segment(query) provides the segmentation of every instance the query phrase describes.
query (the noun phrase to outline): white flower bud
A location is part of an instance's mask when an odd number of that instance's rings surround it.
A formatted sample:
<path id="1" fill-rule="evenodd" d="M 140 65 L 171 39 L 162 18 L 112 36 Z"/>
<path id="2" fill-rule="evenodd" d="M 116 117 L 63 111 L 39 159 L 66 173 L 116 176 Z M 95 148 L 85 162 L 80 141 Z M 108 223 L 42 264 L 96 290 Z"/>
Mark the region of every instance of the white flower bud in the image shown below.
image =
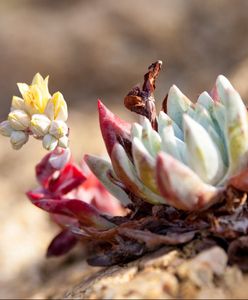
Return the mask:
<path id="1" fill-rule="evenodd" d="M 13 131 L 10 137 L 10 141 L 12 145 L 13 149 L 17 150 L 21 148 L 25 143 L 27 143 L 29 137 L 28 134 L 22 131 Z"/>
<path id="2" fill-rule="evenodd" d="M 68 146 L 69 140 L 67 136 L 64 136 L 60 138 L 58 142 L 58 145 L 63 148 L 67 148 Z"/>
<path id="3" fill-rule="evenodd" d="M 9 121 L 7 120 L 6 120 L 0 123 L 0 134 L 7 137 L 10 137 L 12 132 L 13 132 L 13 128 L 11 126 Z"/>
<path id="4" fill-rule="evenodd" d="M 8 119 L 12 128 L 16 130 L 24 130 L 28 128 L 29 127 L 30 119 L 30 118 L 26 112 L 22 110 L 14 110 L 8 114 Z"/>
<path id="5" fill-rule="evenodd" d="M 56 92 L 48 102 L 45 110 L 45 114 L 52 120 L 59 120 L 66 121 L 68 117 L 67 105 L 62 94 L 60 92 Z"/>
<path id="6" fill-rule="evenodd" d="M 65 122 L 60 120 L 54 120 L 56 121 L 52 121 L 51 124 L 49 131 L 50 134 L 54 136 L 58 139 L 68 134 L 68 128 Z"/>
<path id="7" fill-rule="evenodd" d="M 34 135 L 38 137 L 42 137 L 48 133 L 51 122 L 49 118 L 46 116 L 42 114 L 34 114 L 32 117 L 30 124 L 30 128 Z"/>
<path id="8" fill-rule="evenodd" d="M 58 140 L 53 136 L 50 134 L 46 134 L 43 139 L 43 146 L 46 150 L 51 151 L 52 151 L 56 148 L 58 144 Z"/>
<path id="9" fill-rule="evenodd" d="M 12 101 L 11 107 L 11 111 L 16 110 L 25 110 L 25 104 L 23 99 L 19 97 L 15 96 L 13 96 Z"/>
<path id="10" fill-rule="evenodd" d="M 57 148 L 54 153 L 53 153 L 49 159 L 49 163 L 53 166 L 52 167 L 58 170 L 60 170 L 70 161 L 71 157 L 71 152 L 69 148 L 65 149 L 59 148 Z"/>

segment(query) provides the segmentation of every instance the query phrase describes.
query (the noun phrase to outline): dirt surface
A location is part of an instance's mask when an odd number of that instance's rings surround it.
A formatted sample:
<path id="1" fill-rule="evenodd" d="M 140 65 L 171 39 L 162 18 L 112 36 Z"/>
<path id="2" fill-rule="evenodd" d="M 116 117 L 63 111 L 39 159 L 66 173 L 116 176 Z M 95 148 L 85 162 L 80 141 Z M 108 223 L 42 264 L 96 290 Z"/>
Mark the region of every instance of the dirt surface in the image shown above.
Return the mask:
<path id="1" fill-rule="evenodd" d="M 226 267 L 226 256 L 223 250 L 215 246 L 192 259 L 187 258 L 184 251 L 175 250 L 168 248 L 163 248 L 156 252 L 146 256 L 138 260 L 123 266 L 116 266 L 101 270 L 85 278 L 76 286 L 65 293 L 64 298 L 69 299 L 73 299 L 77 298 L 84 299 L 173 299 L 177 298 L 184 299 L 238 299 L 247 298 L 248 294 L 246 287 L 248 281 L 248 277 L 243 277 L 240 271 L 236 267 Z"/>

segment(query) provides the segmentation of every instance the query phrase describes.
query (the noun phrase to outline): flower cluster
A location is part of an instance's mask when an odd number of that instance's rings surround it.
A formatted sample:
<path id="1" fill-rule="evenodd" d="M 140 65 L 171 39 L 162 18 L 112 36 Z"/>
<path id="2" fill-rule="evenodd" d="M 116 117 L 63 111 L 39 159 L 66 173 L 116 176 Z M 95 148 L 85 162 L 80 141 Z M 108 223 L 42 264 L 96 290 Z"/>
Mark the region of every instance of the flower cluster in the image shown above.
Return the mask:
<path id="1" fill-rule="evenodd" d="M 29 140 L 29 135 L 33 135 L 34 138 L 42 140 L 43 147 L 48 150 L 53 150 L 58 146 L 65 148 L 68 146 L 68 128 L 66 122 L 68 117 L 67 106 L 63 96 L 60 92 L 56 92 L 52 96 L 49 92 L 48 87 L 48 76 L 44 79 L 38 72 L 34 77 L 31 85 L 20 83 L 17 84 L 22 97 L 13 96 L 11 110 L 8 116 L 8 119 L 4 121 L 0 124 L 0 133 L 5 136 L 10 138 L 11 145 L 15 149 L 19 149 Z"/>

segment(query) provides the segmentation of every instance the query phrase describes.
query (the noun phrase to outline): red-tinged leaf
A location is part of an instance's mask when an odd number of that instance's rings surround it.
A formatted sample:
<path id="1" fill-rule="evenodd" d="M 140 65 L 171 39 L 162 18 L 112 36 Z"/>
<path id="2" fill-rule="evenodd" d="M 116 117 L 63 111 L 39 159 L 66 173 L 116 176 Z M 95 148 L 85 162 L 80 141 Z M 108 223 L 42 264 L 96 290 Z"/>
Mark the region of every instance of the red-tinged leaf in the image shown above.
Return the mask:
<path id="1" fill-rule="evenodd" d="M 91 177 L 92 176 L 88 176 L 87 180 L 82 185 L 87 191 L 87 187 L 92 188 L 93 186 L 97 187 L 99 191 L 103 192 L 107 190 L 117 199 L 118 199 L 121 204 L 125 207 L 129 204 L 131 203 L 131 202 L 128 196 L 124 191 L 124 184 L 120 187 L 117 182 L 117 180 L 115 177 L 113 169 L 111 163 L 103 159 L 90 155 L 85 155 L 84 159 L 90 168 L 94 177 L 97 178 L 99 184 L 97 186 L 96 183 L 90 187 L 89 185 L 85 186 L 86 182 L 87 184 L 88 178 L 90 181 Z M 113 211 L 112 214 L 114 214 Z M 99 183 L 101 182 L 102 184 Z"/>
<path id="2" fill-rule="evenodd" d="M 51 179 L 48 188 L 51 193 L 62 194 L 66 194 L 72 190 L 76 188 L 83 183 L 86 178 L 82 172 L 82 170 L 74 164 L 67 164 L 56 179 Z"/>
<path id="3" fill-rule="evenodd" d="M 114 145 L 119 139 L 122 140 L 130 140 L 130 136 L 131 124 L 126 122 L 115 115 L 109 110 L 103 104 L 99 99 L 98 101 L 99 121 L 102 134 L 108 153 L 111 155 L 112 149 Z"/>
<path id="4" fill-rule="evenodd" d="M 35 168 L 36 174 L 37 179 L 40 184 L 45 188 L 47 188 L 49 184 L 49 182 L 53 175 L 56 170 L 49 162 L 49 160 L 53 152 L 50 152 L 37 164 Z"/>
<path id="5" fill-rule="evenodd" d="M 42 199 L 50 197 L 50 195 L 45 189 L 41 188 L 36 188 L 38 189 L 31 190 L 27 192 L 26 193 L 27 196 L 31 201 L 36 200 Z"/>
<path id="6" fill-rule="evenodd" d="M 62 199 L 58 200 L 50 199 L 43 199 L 39 200 L 32 200 L 33 204 L 42 209 L 50 213 L 61 214 L 69 216 L 74 217 L 80 221 L 83 225 L 88 226 L 93 226 L 104 229 L 113 227 L 114 225 L 106 219 L 100 215 L 96 209 L 91 205 L 87 203 L 77 199 Z"/>
<path id="7" fill-rule="evenodd" d="M 236 175 L 231 178 L 230 177 L 229 184 L 230 185 L 239 190 L 246 192 L 248 192 L 248 168 L 245 169 Z"/>
<path id="8" fill-rule="evenodd" d="M 79 226 L 79 224 L 77 220 L 73 217 L 65 216 L 67 215 L 55 214 L 50 214 L 52 220 L 56 223 L 62 228 L 65 229 L 72 226 Z"/>
<path id="9" fill-rule="evenodd" d="M 219 190 L 212 186 L 206 184 L 188 167 L 182 163 L 178 161 L 171 156 L 164 153 L 159 153 L 157 160 L 157 179 L 159 188 L 161 193 L 170 204 L 175 207 L 180 209 L 187 210 L 195 210 L 209 207 L 211 205 L 216 201 Z"/>
<path id="10" fill-rule="evenodd" d="M 128 157 L 124 149 L 120 144 L 116 143 L 113 148 L 111 159 L 114 171 L 119 180 L 124 184 L 128 191 L 132 193 L 137 197 L 143 200 L 152 204 L 166 204 L 165 200 L 159 195 L 154 193 L 140 181 L 134 166 Z"/>
<path id="11" fill-rule="evenodd" d="M 68 230 L 63 230 L 65 231 L 60 232 L 51 242 L 47 250 L 47 257 L 55 256 L 59 256 L 67 253 L 76 245 L 77 241 L 76 237 Z"/>
<path id="12" fill-rule="evenodd" d="M 220 102 L 219 95 L 217 89 L 216 84 L 215 84 L 212 89 L 210 93 L 211 98 L 216 102 Z"/>
<path id="13" fill-rule="evenodd" d="M 55 171 L 63 169 L 65 165 L 69 163 L 71 159 L 71 154 L 69 149 L 56 148 L 55 150 L 50 152 L 37 164 L 35 169 L 38 182 L 45 188 L 48 188 L 49 183 L 55 172 Z"/>

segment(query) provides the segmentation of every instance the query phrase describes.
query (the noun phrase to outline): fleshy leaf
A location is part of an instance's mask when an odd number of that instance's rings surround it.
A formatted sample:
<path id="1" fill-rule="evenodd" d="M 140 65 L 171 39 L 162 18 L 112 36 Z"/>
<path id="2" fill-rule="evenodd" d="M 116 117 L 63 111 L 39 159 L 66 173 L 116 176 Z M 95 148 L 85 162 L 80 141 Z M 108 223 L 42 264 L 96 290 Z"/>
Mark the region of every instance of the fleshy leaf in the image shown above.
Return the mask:
<path id="1" fill-rule="evenodd" d="M 49 183 L 52 177 L 56 170 L 60 170 L 61 169 L 69 162 L 71 158 L 71 154 L 69 149 L 64 149 L 58 148 L 54 151 L 49 153 L 37 164 L 35 169 L 36 173 L 36 177 L 38 181 L 44 188 L 48 188 Z"/>
<path id="2" fill-rule="evenodd" d="M 155 159 L 149 154 L 147 150 L 138 138 L 134 138 L 132 144 L 132 151 L 135 167 L 137 171 L 139 177 L 142 182 L 155 193 L 159 194 L 156 181 L 155 174 Z"/>
<path id="3" fill-rule="evenodd" d="M 141 138 L 142 142 L 151 155 L 155 157 L 160 150 L 161 148 L 161 139 L 158 133 L 154 130 L 153 129 L 150 121 L 145 117 L 144 117 L 142 121 L 143 125 L 142 136 Z"/>
<path id="4" fill-rule="evenodd" d="M 157 176 L 158 186 L 162 195 L 166 198 L 168 203 L 173 206 L 179 209 L 188 210 L 196 210 L 207 207 L 213 204 L 216 200 L 219 190 L 211 186 L 204 183 L 191 169 L 175 159 L 171 156 L 162 152 L 158 155 L 156 169 L 157 167 Z"/>
<path id="5" fill-rule="evenodd" d="M 181 140 L 183 140 L 184 137 L 183 132 L 173 120 L 166 114 L 162 111 L 159 113 L 158 122 L 158 132 L 161 136 L 162 135 L 163 129 L 167 127 L 168 126 L 172 125 L 175 135 L 175 136 Z"/>
<path id="6" fill-rule="evenodd" d="M 33 200 L 32 203 L 38 207 L 50 213 L 63 214 L 69 216 L 75 217 L 79 220 L 82 225 L 89 226 L 94 226 L 98 228 L 105 229 L 111 228 L 115 226 L 115 225 L 100 215 L 98 211 L 91 205 L 87 203 L 77 199 L 61 199 L 57 200 L 51 199 L 42 199 L 40 200 Z"/>
<path id="7" fill-rule="evenodd" d="M 142 137 L 142 129 L 143 129 L 141 125 L 137 123 L 133 123 L 132 125 L 131 132 L 132 139 L 136 137 L 136 138 L 141 139 Z"/>
<path id="8" fill-rule="evenodd" d="M 47 188 L 50 180 L 52 176 L 56 170 L 49 162 L 49 160 L 53 152 L 49 152 L 36 166 L 35 169 L 36 173 L 36 177 L 39 183 L 45 188 Z"/>
<path id="9" fill-rule="evenodd" d="M 193 103 L 177 88 L 174 84 L 170 89 L 169 91 L 167 103 L 167 113 L 171 119 L 173 119 L 179 127 L 180 128 L 182 128 L 182 117 L 184 113 L 186 113 L 190 114 L 190 113 L 193 109 Z"/>
<path id="10" fill-rule="evenodd" d="M 59 177 L 55 179 L 52 178 L 49 183 L 49 189 L 52 193 L 61 194 L 65 194 L 76 188 L 83 183 L 83 182 L 86 178 L 82 172 L 82 170 L 74 164 L 67 164 L 61 171 Z"/>
<path id="11" fill-rule="evenodd" d="M 98 157 L 90 155 L 85 155 L 84 159 L 89 167 L 93 173 L 109 192 L 114 196 L 125 206 L 126 206 L 131 202 L 127 194 L 118 186 L 113 183 L 109 178 L 109 174 L 114 172 L 110 162 Z"/>
<path id="12" fill-rule="evenodd" d="M 157 195 L 147 188 L 139 179 L 133 165 L 129 159 L 124 149 L 120 144 L 116 143 L 112 151 L 111 159 L 112 163 L 115 173 L 120 180 L 126 187 L 129 190 L 136 196 L 141 198 L 145 201 L 149 202 L 153 204 L 161 204 L 161 203 L 165 204 L 167 202 L 163 198 Z"/>
<path id="13" fill-rule="evenodd" d="M 216 123 L 212 118 L 210 114 L 207 109 L 203 106 L 201 104 L 197 103 L 195 106 L 195 112 L 193 116 L 192 115 L 193 119 L 203 127 L 204 127 L 219 150 L 224 163 L 227 167 L 228 163 L 228 159 L 227 152 L 225 145 L 225 138 L 220 129 L 219 128 L 218 121 L 216 125 Z M 219 103 L 216 104 L 213 102 L 210 110 L 212 114 L 214 112 L 217 105 L 222 105 Z M 222 125 L 223 127 L 223 122 Z"/>
<path id="14" fill-rule="evenodd" d="M 64 255 L 65 254 L 67 253 L 76 245 L 77 241 L 76 237 L 68 230 L 64 230 L 54 237 L 49 246 L 47 250 L 47 257 Z"/>
<path id="15" fill-rule="evenodd" d="M 99 121 L 103 138 L 109 155 L 111 155 L 112 149 L 114 145 L 118 140 L 119 139 L 124 139 L 130 140 L 130 136 L 131 124 L 126 122 L 115 115 L 109 110 L 103 104 L 99 99 L 98 101 Z"/>
<path id="16" fill-rule="evenodd" d="M 226 91 L 229 90 L 234 90 L 233 86 L 232 85 L 226 77 L 222 75 L 219 75 L 216 80 L 215 87 L 216 85 L 216 91 L 219 99 L 222 104 L 226 107 L 229 107 L 227 106 L 226 97 Z"/>
<path id="17" fill-rule="evenodd" d="M 214 104 L 214 101 L 209 94 L 205 91 L 203 93 L 202 92 L 198 98 L 197 103 L 201 105 L 207 109 L 207 111 L 211 112 L 212 109 Z"/>
<path id="18" fill-rule="evenodd" d="M 227 79 L 221 75 L 217 79 L 217 89 L 220 96 L 221 101 L 227 109 L 225 110 L 226 130 L 226 134 L 228 150 L 229 158 L 229 176 L 239 171 L 243 166 L 247 164 L 248 156 L 248 119 L 247 110 L 240 96 L 234 89 Z"/>
<path id="19" fill-rule="evenodd" d="M 200 177 L 204 182 L 213 184 L 217 183 L 224 174 L 224 167 L 223 162 L 217 147 L 213 142 L 207 131 L 199 124 L 190 117 L 184 114 L 184 125 L 185 141 L 187 149 L 188 157 L 188 162 L 190 166 Z"/>
<path id="20" fill-rule="evenodd" d="M 34 189 L 27 192 L 26 193 L 27 197 L 32 201 L 48 198 L 50 197 L 50 193 L 46 192 L 48 191 L 44 189 L 39 187 L 39 188 Z"/>
<path id="21" fill-rule="evenodd" d="M 171 155 L 178 160 L 186 164 L 187 159 L 186 158 L 186 152 L 185 143 L 177 138 L 174 133 L 174 131 L 172 125 L 169 125 L 163 130 L 162 135 L 162 145 L 161 147 L 163 151 Z"/>

